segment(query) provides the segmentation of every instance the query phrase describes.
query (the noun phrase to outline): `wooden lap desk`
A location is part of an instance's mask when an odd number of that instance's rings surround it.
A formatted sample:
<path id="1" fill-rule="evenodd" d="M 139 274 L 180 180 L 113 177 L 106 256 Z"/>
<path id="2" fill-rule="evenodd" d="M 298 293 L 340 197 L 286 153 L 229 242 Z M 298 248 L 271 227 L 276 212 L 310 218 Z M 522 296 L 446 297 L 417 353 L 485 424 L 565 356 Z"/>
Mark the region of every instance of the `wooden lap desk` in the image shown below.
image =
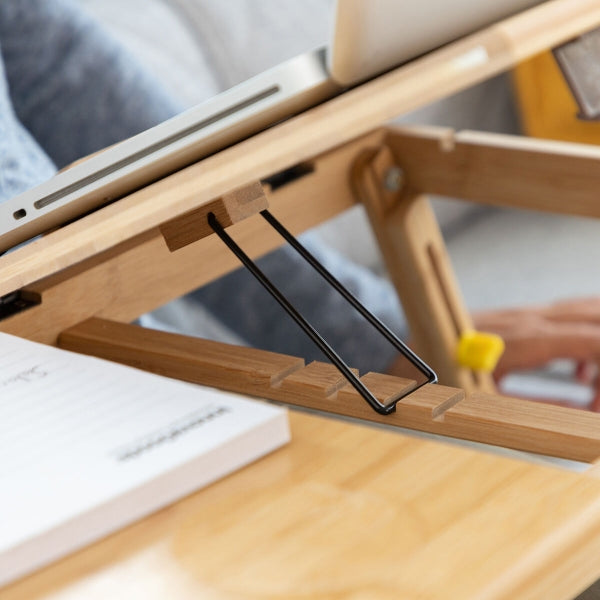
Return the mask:
<path id="1" fill-rule="evenodd" d="M 41 304 L 0 321 L 0 330 L 46 343 L 62 345 L 118 359 L 135 336 L 125 323 L 237 266 L 214 235 L 185 226 L 202 222 L 208 210 L 221 211 L 233 234 L 256 257 L 280 243 L 250 215 L 264 198 L 248 196 L 262 180 L 270 208 L 297 233 L 364 200 L 421 351 L 438 366 L 448 387 L 427 388 L 401 406 L 387 423 L 593 462 L 600 456 L 600 416 L 494 396 L 491 380 L 453 364 L 450 349 L 470 321 L 451 277 L 441 238 L 422 193 L 446 193 L 483 202 L 529 205 L 545 194 L 534 208 L 599 216 L 595 205 L 600 153 L 591 148 L 426 129 L 403 131 L 377 129 L 390 118 L 484 79 L 600 23 L 600 4 L 595 0 L 557 0 L 434 53 L 149 186 L 0 259 L 0 297 L 21 289 Z M 322 416 L 291 411 L 292 441 L 287 447 L 155 514 L 0 591 L 1 600 L 90 598 L 321 599 L 572 598 L 600 577 L 600 483 L 592 470 L 583 474 Z M 321 365 L 281 367 L 289 357 L 270 358 L 254 350 L 215 348 L 181 338 L 162 360 L 166 372 L 187 378 L 199 368 L 236 371 L 230 378 L 246 392 L 381 421 L 361 408 Z M 405 258 L 414 273 L 410 294 L 401 284 L 406 274 L 397 257 Z M 548 181 L 548 171 L 576 169 L 580 177 Z M 381 185 L 382 176 L 401 166 L 399 185 Z M 143 366 L 157 370 L 152 343 L 147 343 Z M 267 185 L 275 173 L 283 174 L 284 186 Z M 164 339 L 148 333 L 153 343 L 165 349 Z M 566 208 L 561 201 L 567 193 L 576 200 Z M 483 47 L 488 60 L 473 64 Z M 223 365 L 222 354 L 233 353 L 229 364 Z M 383 391 L 389 380 L 374 378 Z"/>

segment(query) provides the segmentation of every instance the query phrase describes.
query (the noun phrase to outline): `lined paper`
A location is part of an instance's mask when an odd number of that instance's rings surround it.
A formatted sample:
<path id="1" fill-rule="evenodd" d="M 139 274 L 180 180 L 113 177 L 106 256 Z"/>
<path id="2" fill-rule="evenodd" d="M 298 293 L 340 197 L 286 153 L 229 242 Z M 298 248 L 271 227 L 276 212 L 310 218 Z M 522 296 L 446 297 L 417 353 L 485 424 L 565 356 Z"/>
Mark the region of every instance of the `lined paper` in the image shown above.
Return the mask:
<path id="1" fill-rule="evenodd" d="M 0 333 L 0 585 L 160 507 L 269 452 L 290 439 L 285 410 L 228 393 L 180 382 L 105 361 L 38 344 Z"/>

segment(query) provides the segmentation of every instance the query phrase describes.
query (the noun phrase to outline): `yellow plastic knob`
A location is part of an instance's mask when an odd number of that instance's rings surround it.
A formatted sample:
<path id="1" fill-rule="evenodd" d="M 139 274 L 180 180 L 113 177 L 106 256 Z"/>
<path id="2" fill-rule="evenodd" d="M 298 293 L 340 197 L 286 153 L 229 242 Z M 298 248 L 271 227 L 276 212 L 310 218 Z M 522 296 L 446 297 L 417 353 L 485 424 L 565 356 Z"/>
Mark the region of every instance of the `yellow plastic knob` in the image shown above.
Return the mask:
<path id="1" fill-rule="evenodd" d="M 462 366 L 476 371 L 493 372 L 506 347 L 503 340 L 499 335 L 471 330 L 463 333 L 458 343 L 457 352 L 457 357 L 458 363 Z"/>

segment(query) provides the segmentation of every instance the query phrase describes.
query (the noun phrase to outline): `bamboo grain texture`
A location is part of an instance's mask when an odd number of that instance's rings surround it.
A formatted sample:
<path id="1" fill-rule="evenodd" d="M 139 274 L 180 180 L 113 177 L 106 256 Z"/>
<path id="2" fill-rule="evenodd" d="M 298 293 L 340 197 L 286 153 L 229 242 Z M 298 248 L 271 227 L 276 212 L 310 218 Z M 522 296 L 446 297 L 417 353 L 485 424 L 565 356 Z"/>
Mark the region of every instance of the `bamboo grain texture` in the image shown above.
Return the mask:
<path id="1" fill-rule="evenodd" d="M 600 148 L 591 145 L 535 139 L 501 134 L 467 131 L 456 132 L 450 128 L 432 127 L 398 128 L 389 132 L 385 143 L 393 154 L 395 163 L 403 168 L 412 193 L 436 194 L 504 207 L 511 207 L 569 215 L 600 217 L 600 205 L 597 194 L 600 183 Z"/>
<path id="2" fill-rule="evenodd" d="M 144 188 L 13 253 L 0 257 L 0 295 L 6 294 L 142 234 L 225 194 L 321 154 L 370 132 L 396 117 L 484 80 L 513 66 L 519 61 L 600 25 L 600 7 L 597 0 L 552 0 L 442 48 L 302 114 Z"/>
<path id="3" fill-rule="evenodd" d="M 476 372 L 458 365 L 455 357 L 457 345 L 462 334 L 473 329 L 473 323 L 460 292 L 437 220 L 428 199 L 415 188 L 412 168 L 407 168 L 399 156 L 395 155 L 395 147 L 390 143 L 377 148 L 366 150 L 358 156 L 352 167 L 351 176 L 355 193 L 364 206 L 387 268 L 387 272 L 395 288 L 410 326 L 411 342 L 419 355 L 436 371 L 441 382 L 463 389 L 467 392 L 478 391 L 495 392 L 495 387 L 489 373 Z M 391 190 L 382 185 L 388 172 L 400 168 L 401 180 L 397 190 Z M 401 132 L 389 131 L 387 140 L 404 136 Z"/>
<path id="4" fill-rule="evenodd" d="M 61 331 L 93 316 L 128 322 L 239 267 L 239 262 L 223 245 L 216 235 L 211 235 L 174 252 L 170 251 L 160 230 L 156 228 L 32 284 L 27 288 L 42 298 L 42 304 L 0 322 L 0 330 L 47 344 L 54 344 Z M 365 145 L 380 144 L 383 132 L 377 131 L 332 152 L 314 158 L 310 163 L 312 170 L 311 174 L 273 191 L 264 186 L 271 211 L 295 234 L 331 218 L 354 205 L 355 201 L 347 174 L 349 165 L 356 154 Z M 258 217 L 251 217 L 232 225 L 228 231 L 252 257 L 257 257 L 279 246 L 283 240 Z M 51 246 L 37 250 L 51 251 Z M 300 201 L 304 210 L 297 210 Z M 78 222 L 69 227 L 84 225 Z"/>
<path id="5" fill-rule="evenodd" d="M 166 376 L 298 406 L 396 427 L 411 429 L 574 460 L 592 462 L 600 457 L 600 414 L 482 393 L 467 395 L 460 389 L 439 385 L 425 385 L 399 401 L 395 412 L 384 417 L 375 412 L 331 364 L 314 362 L 306 366 L 301 358 L 148 329 L 99 319 L 91 319 L 62 333 L 58 345 L 65 349 L 118 362 Z M 377 373 L 367 373 L 361 380 L 382 401 L 387 402 L 414 387 L 414 381 Z"/>
<path id="6" fill-rule="evenodd" d="M 247 468 L 1 591 L 2 600 L 71 600 L 75 598 L 253 600 L 515 599 L 567 600 L 600 577 L 600 482 L 596 478 L 357 425 L 291 412 L 293 443 Z M 412 63 L 166 178 L 0 259 L 0 296 L 26 286 L 42 295 L 42 306 L 1 322 L 0 330 L 54 344 L 59 333 L 92 316 L 127 321 L 236 267 L 212 235 L 171 254 L 159 227 L 245 186 L 307 160 L 315 167 L 314 174 L 266 196 L 296 233 L 348 208 L 355 200 L 346 177 L 352 160 L 364 147 L 380 147 L 386 134 L 375 129 L 391 119 L 510 68 L 519 61 L 600 25 L 599 0 L 553 0 Z M 441 387 L 425 389 L 400 406 L 395 417 L 405 426 L 592 462 L 600 456 L 598 415 L 485 394 L 463 397 L 459 390 Z M 157 356 L 156 370 L 186 379 L 220 377 L 214 384 L 237 386 L 238 391 L 283 397 L 285 401 L 366 419 L 377 416 L 324 364 L 305 365 L 301 359 L 203 343 L 161 340 L 154 348 L 144 337 L 148 353 L 141 360 L 139 344 L 128 347 L 129 329 L 119 348 L 135 366 L 147 368 Z M 448 176 L 459 156 L 471 158 L 473 145 L 496 143 L 464 135 L 452 139 L 457 153 L 443 156 L 432 140 L 428 151 L 447 178 L 427 179 L 444 188 L 495 202 L 482 188 Z M 118 359 L 107 340 L 104 321 L 94 321 L 64 334 L 63 344 Z M 280 242 L 257 234 L 256 221 L 251 218 L 231 227 L 256 257 Z M 409 382 L 375 374 L 364 376 L 383 398 Z M 594 176 L 586 179 L 574 210 L 594 211 L 589 195 Z M 545 184 L 536 153 L 546 150 L 536 147 L 531 159 L 536 185 Z M 503 166 L 497 159 L 513 143 L 501 143 L 486 165 Z M 465 69 L 466 57 L 487 56 L 487 60 Z M 550 204 L 560 212 L 558 195 L 550 195 Z M 400 139 L 394 149 L 398 157 L 405 150 Z M 297 211 L 299 199 L 311 209 Z M 573 146 L 572 156 L 586 153 Z"/>
<path id="7" fill-rule="evenodd" d="M 81 598 L 123 600 L 265 600 L 420 600 L 568 600 L 600 576 L 600 480 L 522 461 L 328 419 L 291 412 L 292 443 L 275 453 L 151 516 L 116 533 L 1 591 L 2 600 L 72 600 Z"/>

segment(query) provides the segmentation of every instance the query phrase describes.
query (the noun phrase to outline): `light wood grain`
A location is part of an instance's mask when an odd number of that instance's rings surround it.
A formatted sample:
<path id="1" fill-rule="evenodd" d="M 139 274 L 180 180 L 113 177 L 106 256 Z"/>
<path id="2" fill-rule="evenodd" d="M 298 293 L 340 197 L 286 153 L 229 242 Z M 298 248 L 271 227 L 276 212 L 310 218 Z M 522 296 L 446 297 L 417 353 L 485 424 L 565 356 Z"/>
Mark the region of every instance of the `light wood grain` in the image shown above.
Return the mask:
<path id="1" fill-rule="evenodd" d="M 570 598 L 600 575 L 600 483 L 596 479 L 338 422 L 292 414 L 293 442 L 287 447 L 199 493 L 1 592 L 3 600 L 93 598 L 270 599 L 469 599 Z M 54 344 L 58 332 L 94 314 L 127 321 L 234 267 L 213 235 L 170 254 L 158 227 L 240 187 L 306 161 L 316 161 L 316 172 L 272 194 L 276 213 L 297 232 L 353 204 L 346 171 L 365 141 L 356 139 L 394 117 L 509 68 L 518 61 L 600 24 L 600 3 L 596 0 L 554 0 L 422 59 L 149 186 L 18 251 L 0 258 L 0 295 L 30 285 L 42 294 L 42 306 L 0 323 L 0 329 Z M 541 427 L 538 451 L 551 453 L 553 444 L 578 456 L 598 457 L 595 415 L 573 415 L 558 408 L 496 402 L 490 397 L 430 396 L 428 387 L 406 412 L 419 422 L 448 429 L 478 430 L 487 439 L 500 428 L 508 439 L 534 444 Z M 316 397 L 315 380 L 326 398 L 352 396 L 323 366 L 309 366 L 313 388 L 306 393 L 299 359 L 261 360 L 244 377 L 262 390 L 292 386 L 303 398 Z M 253 218 L 231 227 L 255 256 L 279 243 L 272 237 L 259 235 Z M 390 379 L 373 376 L 383 395 L 390 393 Z M 381 133 L 373 133 L 371 146 L 381 146 Z M 568 418 L 574 420 L 578 434 L 569 429 Z"/>
<path id="2" fill-rule="evenodd" d="M 233 224 L 239 222 L 268 208 L 268 202 L 262 186 L 260 182 L 256 182 L 231 192 L 217 199 L 163 224 L 159 228 L 170 251 L 178 250 L 205 237 L 214 233 L 207 220 L 208 215 L 212 213 L 223 227 L 228 227 Z"/>
<path id="3" fill-rule="evenodd" d="M 312 416 L 291 413 L 292 444 L 225 479 L 1 591 L 2 600 L 73 600 L 77 599 L 150 600 L 265 600 L 417 600 L 476 600 L 567 600 L 600 575 L 600 482 L 592 478 L 483 453 Z"/>
<path id="4" fill-rule="evenodd" d="M 553 0 L 443 48 L 268 130 L 144 188 L 119 201 L 16 252 L 0 258 L 0 296 L 13 291 L 130 239 L 240 187 L 278 172 L 368 133 L 393 118 L 474 84 L 513 66 L 519 61 L 600 25 L 600 7 L 597 0 Z"/>
<path id="5" fill-rule="evenodd" d="M 472 371 L 460 366 L 456 359 L 458 341 L 463 333 L 474 328 L 459 290 L 437 221 L 426 197 L 417 195 L 417 190 L 412 189 L 412 170 L 403 171 L 398 189 L 386 189 L 386 181 L 391 170 L 402 164 L 392 151 L 391 146 L 384 145 L 378 148 L 364 151 L 353 164 L 352 178 L 356 195 L 364 204 L 390 277 L 400 298 L 410 326 L 411 343 L 419 354 L 433 367 L 442 383 L 462 388 L 466 391 L 496 391 L 489 374 Z M 429 155 L 421 155 L 421 159 L 427 162 Z"/>
<path id="6" fill-rule="evenodd" d="M 416 129 L 399 129 L 391 131 L 386 141 L 394 155 L 395 163 L 404 169 L 407 185 L 415 193 L 431 193 L 475 201 L 479 203 L 574 215 L 600 217 L 600 211 L 597 191 L 600 186 L 600 148 L 590 145 L 542 140 L 506 135 L 467 131 L 455 132 L 448 128 L 425 127 Z"/>
<path id="7" fill-rule="evenodd" d="M 240 266 L 237 260 L 214 234 L 173 253 L 169 252 L 160 231 L 156 229 L 137 237 L 33 284 L 28 288 L 41 296 L 42 305 L 0 322 L 0 330 L 45 343 L 54 344 L 59 332 L 94 315 L 121 321 L 130 321 Z M 311 173 L 272 192 L 265 189 L 271 211 L 295 234 L 323 222 L 354 205 L 355 201 L 348 177 L 349 165 L 354 157 L 366 144 L 378 143 L 384 133 L 377 131 L 332 152 L 313 158 Z M 231 226 L 229 232 L 253 258 L 279 246 L 283 240 L 260 218 L 250 218 Z M 51 247 L 45 247 L 44 252 L 51 252 Z"/>
<path id="8" fill-rule="evenodd" d="M 66 349 L 107 359 L 171 377 L 295 405 L 396 427 L 406 428 L 576 460 L 592 462 L 600 456 L 600 415 L 593 413 L 489 394 L 471 394 L 466 399 L 463 390 L 439 385 L 426 385 L 409 394 L 397 403 L 395 412 L 385 416 L 376 413 L 331 364 L 315 362 L 305 367 L 302 359 L 283 355 L 137 327 L 98 319 L 91 319 L 62 333 L 58 344 Z M 370 372 L 361 379 L 379 400 L 386 401 L 399 397 L 415 388 L 415 381 Z"/>

